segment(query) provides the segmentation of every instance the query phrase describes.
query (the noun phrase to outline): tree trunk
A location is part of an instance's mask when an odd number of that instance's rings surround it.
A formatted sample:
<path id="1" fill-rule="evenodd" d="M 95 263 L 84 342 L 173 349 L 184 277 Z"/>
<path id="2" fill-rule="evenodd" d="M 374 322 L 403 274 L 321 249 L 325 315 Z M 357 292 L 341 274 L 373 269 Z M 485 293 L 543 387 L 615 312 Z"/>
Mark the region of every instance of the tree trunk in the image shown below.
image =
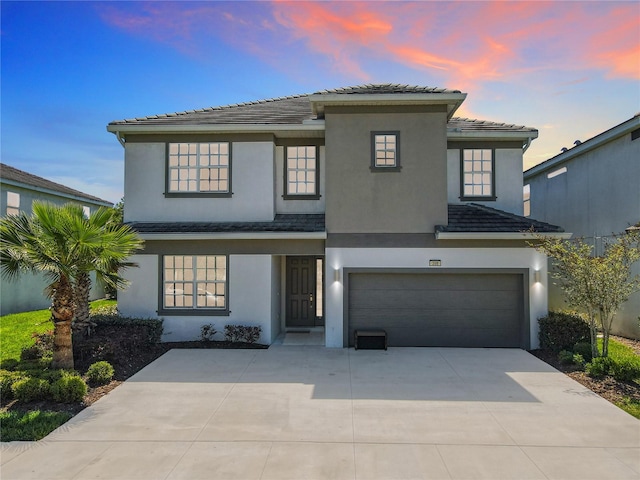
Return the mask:
<path id="1" fill-rule="evenodd" d="M 91 284 L 91 280 L 88 273 L 79 273 L 76 279 L 74 291 L 76 307 L 75 312 L 75 318 L 73 323 L 73 327 L 76 332 L 80 332 L 84 334 L 89 334 L 94 325 L 90 319 L 89 299 Z"/>
<path id="2" fill-rule="evenodd" d="M 71 322 L 74 316 L 75 305 L 73 288 L 68 278 L 62 276 L 53 286 L 53 293 L 51 310 L 54 323 L 54 343 L 52 368 L 73 369 L 74 365 L 72 342 Z"/>

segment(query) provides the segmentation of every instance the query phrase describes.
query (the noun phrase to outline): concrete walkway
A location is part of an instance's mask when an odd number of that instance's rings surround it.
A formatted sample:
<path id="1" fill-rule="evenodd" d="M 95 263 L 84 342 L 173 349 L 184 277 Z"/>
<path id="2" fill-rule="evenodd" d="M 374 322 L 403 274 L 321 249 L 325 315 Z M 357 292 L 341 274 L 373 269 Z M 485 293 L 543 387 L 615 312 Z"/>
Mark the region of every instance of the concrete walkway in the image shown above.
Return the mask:
<path id="1" fill-rule="evenodd" d="M 172 350 L 40 442 L 2 443 L 2 480 L 23 479 L 349 479 L 640 479 L 640 422 L 522 350 L 483 349 L 393 348 L 385 352 L 282 345 L 265 350 Z"/>

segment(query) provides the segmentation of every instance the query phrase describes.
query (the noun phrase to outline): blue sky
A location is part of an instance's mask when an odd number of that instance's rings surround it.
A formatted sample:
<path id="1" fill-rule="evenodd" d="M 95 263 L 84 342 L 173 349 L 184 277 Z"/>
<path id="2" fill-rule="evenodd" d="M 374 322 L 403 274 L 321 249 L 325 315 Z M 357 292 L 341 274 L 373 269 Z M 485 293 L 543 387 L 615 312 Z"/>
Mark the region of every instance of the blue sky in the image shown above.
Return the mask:
<path id="1" fill-rule="evenodd" d="M 578 139 L 585 140 L 630 118 L 640 110 L 640 2 L 138 2 L 1 2 L 1 150 L 2 162 L 117 203 L 123 193 L 123 149 L 105 126 L 112 120 L 193 109 L 367 83 L 399 83 L 460 89 L 469 95 L 457 115 L 538 127 L 540 134 L 525 155 L 525 168 L 546 160 Z"/>

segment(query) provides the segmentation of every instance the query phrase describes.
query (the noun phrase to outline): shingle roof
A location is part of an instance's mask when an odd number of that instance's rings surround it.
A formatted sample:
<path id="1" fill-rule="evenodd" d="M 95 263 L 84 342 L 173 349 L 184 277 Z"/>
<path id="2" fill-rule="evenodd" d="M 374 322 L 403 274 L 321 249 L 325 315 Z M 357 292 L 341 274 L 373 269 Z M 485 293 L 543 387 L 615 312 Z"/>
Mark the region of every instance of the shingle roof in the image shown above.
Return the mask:
<path id="1" fill-rule="evenodd" d="M 258 232 L 325 232 L 325 214 L 278 214 L 272 222 L 133 222 L 128 224 L 139 233 L 234 233 L 243 232 L 247 233 Z"/>
<path id="2" fill-rule="evenodd" d="M 437 232 L 484 232 L 517 233 L 532 230 L 539 233 L 565 232 L 561 227 L 499 210 L 475 203 L 468 204 L 449 204 L 448 209 L 448 225 L 444 226 L 440 225 L 435 227 Z"/>
<path id="3" fill-rule="evenodd" d="M 463 132 L 468 131 L 516 131 L 520 132 L 525 131 L 536 132 L 537 130 L 533 128 L 520 125 L 502 123 L 483 120 L 458 117 L 453 117 L 448 122 L 447 127 L 449 131 Z"/>
<path id="4" fill-rule="evenodd" d="M 311 95 L 340 94 L 435 94 L 460 93 L 460 91 L 433 87 L 401 85 L 397 84 L 368 84 L 320 91 L 310 94 L 303 94 L 207 108 L 114 121 L 109 125 L 142 124 L 180 124 L 185 125 L 194 124 L 300 124 L 304 121 L 314 119 L 310 99 Z"/>
<path id="5" fill-rule="evenodd" d="M 60 184 L 29 173 L 8 165 L 0 163 L 0 179 L 4 179 L 15 182 L 35 187 L 40 188 L 67 195 L 78 197 L 100 203 L 112 205 L 109 201 L 90 195 Z"/>

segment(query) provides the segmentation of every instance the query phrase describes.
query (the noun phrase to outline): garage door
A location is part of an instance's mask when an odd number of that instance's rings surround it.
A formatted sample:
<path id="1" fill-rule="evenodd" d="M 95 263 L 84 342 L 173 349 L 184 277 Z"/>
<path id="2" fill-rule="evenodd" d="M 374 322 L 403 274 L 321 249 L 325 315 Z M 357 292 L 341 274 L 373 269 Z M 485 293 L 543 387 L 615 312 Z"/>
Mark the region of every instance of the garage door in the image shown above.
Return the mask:
<path id="1" fill-rule="evenodd" d="M 498 273 L 494 274 L 402 273 L 349 273 L 348 312 L 348 331 L 349 345 L 353 346 L 353 332 L 357 329 L 383 329 L 387 331 L 389 346 L 502 347 L 525 347 L 523 339 L 523 275 Z"/>

